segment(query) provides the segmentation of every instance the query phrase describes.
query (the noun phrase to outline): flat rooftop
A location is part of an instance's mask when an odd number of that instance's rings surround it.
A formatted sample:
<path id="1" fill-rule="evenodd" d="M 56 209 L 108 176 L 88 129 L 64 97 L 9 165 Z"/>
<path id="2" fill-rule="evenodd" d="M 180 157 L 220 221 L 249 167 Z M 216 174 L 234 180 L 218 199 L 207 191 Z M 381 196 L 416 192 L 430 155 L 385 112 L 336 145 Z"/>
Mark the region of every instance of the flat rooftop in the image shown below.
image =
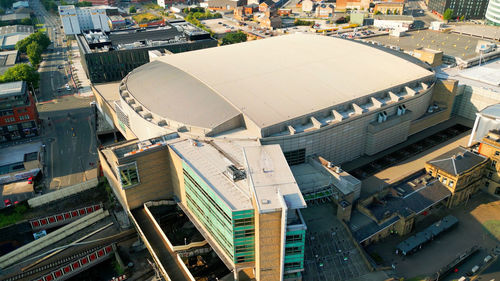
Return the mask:
<path id="1" fill-rule="evenodd" d="M 428 48 L 441 51 L 446 55 L 460 58 L 466 60 L 477 57 L 478 55 L 475 51 L 478 40 L 485 40 L 475 37 L 451 33 L 447 33 L 430 30 L 419 30 L 417 31 L 407 32 L 405 36 L 397 37 L 386 35 L 369 38 L 368 40 L 378 42 L 387 46 L 397 46 L 406 51 L 412 51 L 420 47 Z"/>
<path id="2" fill-rule="evenodd" d="M 19 95 L 24 93 L 26 89 L 26 83 L 23 81 L 18 81 L 14 82 L 4 83 L 0 84 L 0 98 L 5 98 L 7 97 Z"/>
<path id="3" fill-rule="evenodd" d="M 497 26 L 484 25 L 470 24 L 459 24 L 461 25 L 457 25 L 451 26 L 452 30 L 452 32 L 455 32 L 461 34 L 473 36 L 483 38 L 492 39 L 498 41 L 500 41 L 500 28 Z"/>
<path id="4" fill-rule="evenodd" d="M 112 50 L 134 49 L 144 47 L 152 47 L 205 39 L 211 39 L 209 33 L 185 21 L 169 22 L 162 26 L 114 30 L 106 32 L 98 31 L 87 31 L 78 37 L 84 39 L 88 46 L 87 52 L 91 51 L 95 52 Z"/>
<path id="5" fill-rule="evenodd" d="M 230 142 L 223 143 L 218 141 L 215 146 L 210 143 L 193 140 L 183 139 L 168 145 L 206 182 L 227 205 L 232 211 L 253 209 L 251 202 L 248 185 L 246 180 L 233 181 L 227 174 L 227 167 L 231 165 L 243 165 L 243 151 L 240 146 Z M 256 141 L 253 145 L 259 145 Z M 219 144 L 224 146 L 222 149 Z"/>
<path id="6" fill-rule="evenodd" d="M 490 91 L 500 94 L 500 59 L 496 59 L 482 64 L 480 66 L 476 66 L 469 68 L 461 70 L 456 67 L 452 68 L 441 67 L 436 69 L 436 76 L 441 79 L 451 79 L 458 80 L 460 84 L 465 85 L 482 88 L 484 88 Z"/>
<path id="7" fill-rule="evenodd" d="M 317 168 L 309 163 L 301 164 L 290 166 L 292 172 L 302 193 L 307 193 L 316 191 L 328 186 L 332 184 L 333 180 L 333 176 Z"/>
<path id="8" fill-rule="evenodd" d="M 93 84 L 93 86 L 106 101 L 111 104 L 115 101 L 119 100 L 119 86 L 120 82 L 118 81 L 119 82 L 101 83 L 97 84 Z"/>
<path id="9" fill-rule="evenodd" d="M 245 161 L 247 170 L 247 175 L 251 191 L 255 194 L 257 207 L 260 213 L 264 213 L 268 211 L 276 211 L 284 208 L 283 203 L 290 209 L 295 209 L 304 208 L 307 206 L 303 197 L 283 154 L 279 145 L 266 145 L 262 146 L 252 146 L 243 148 Z"/>
<path id="10" fill-rule="evenodd" d="M 400 56 L 394 55 L 377 48 L 350 40 L 317 35 L 293 34 L 225 46 L 188 52 L 161 57 L 152 64 L 147 64 L 129 74 L 128 79 L 133 80 L 135 76 L 141 76 L 140 83 L 127 85 L 130 94 L 147 108 L 156 107 L 158 115 L 167 118 L 172 114 L 166 104 L 190 104 L 191 110 L 171 118 L 182 122 L 183 118 L 194 118 L 191 113 L 201 111 L 208 107 L 235 108 L 254 122 L 258 127 L 263 128 L 323 110 L 399 86 L 433 77 L 432 72 Z M 225 110 L 207 115 L 198 115 L 191 125 L 210 123 L 210 119 L 224 119 Z M 157 86 L 157 82 L 169 78 L 173 74 L 188 82 L 179 87 L 175 82 L 173 91 L 167 82 L 162 88 Z M 201 90 L 195 94 L 200 100 L 192 97 L 194 90 Z M 247 54 L 258 54 L 259 60 Z M 208 99 L 211 103 L 203 102 Z"/>
<path id="11" fill-rule="evenodd" d="M 27 25 L 13 25 L 9 26 L 4 26 L 0 27 L 0 35 L 4 35 L 16 33 L 26 33 L 30 34 L 34 32 L 34 30 L 33 26 Z"/>
<path id="12" fill-rule="evenodd" d="M 0 166 L 9 165 L 15 163 L 20 163 L 24 162 L 26 154 L 34 153 L 34 152 L 38 153 L 40 151 L 42 144 L 41 142 L 34 142 L 8 147 L 0 150 Z M 31 158 L 26 160 L 32 160 Z"/>

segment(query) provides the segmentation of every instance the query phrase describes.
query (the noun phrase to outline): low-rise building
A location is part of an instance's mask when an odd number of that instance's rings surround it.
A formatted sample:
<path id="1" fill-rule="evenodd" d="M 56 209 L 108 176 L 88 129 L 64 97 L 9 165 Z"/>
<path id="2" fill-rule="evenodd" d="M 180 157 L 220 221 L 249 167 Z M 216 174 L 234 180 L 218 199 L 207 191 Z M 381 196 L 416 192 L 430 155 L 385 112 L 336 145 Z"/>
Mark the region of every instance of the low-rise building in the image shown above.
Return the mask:
<path id="1" fill-rule="evenodd" d="M 331 17 L 334 13 L 335 7 L 333 4 L 324 3 L 317 5 L 317 6 L 315 10 L 315 16 L 318 17 L 322 18 Z"/>
<path id="2" fill-rule="evenodd" d="M 217 46 L 217 41 L 212 38 L 209 33 L 194 26 L 184 21 L 173 21 L 164 26 L 135 29 L 126 29 L 117 31 L 103 32 L 95 32 L 91 31 L 78 35 L 76 38 L 81 55 L 82 64 L 88 76 L 93 83 L 108 82 L 120 80 L 132 70 L 148 62 L 149 62 L 148 50 L 161 49 L 166 49 L 174 53 L 200 49 Z"/>
<path id="3" fill-rule="evenodd" d="M 314 7 L 314 2 L 311 0 L 306 0 L 302 1 L 302 11 L 305 12 L 312 12 Z"/>
<path id="4" fill-rule="evenodd" d="M 375 3 L 374 12 L 374 13 L 381 12 L 379 13 L 386 14 L 399 15 L 403 15 L 404 9 L 404 3 L 402 2 L 380 2 L 376 4 Z"/>
<path id="5" fill-rule="evenodd" d="M 34 98 L 28 89 L 27 83 L 23 81 L 18 81 L 0 84 L 0 142 L 3 142 L 25 138 L 33 137 L 39 134 L 38 127 L 39 118 Z"/>
<path id="6" fill-rule="evenodd" d="M 23 20 L 29 20 L 31 17 L 29 13 L 14 13 L 10 14 L 0 15 L 0 22 L 6 22 L 10 25 L 21 24 Z"/>
<path id="7" fill-rule="evenodd" d="M 354 236 L 358 242 L 365 246 L 378 241 L 392 234 L 396 234 L 403 236 L 411 232 L 414 226 L 416 217 L 421 214 L 430 210 L 434 206 L 442 202 L 446 203 L 446 199 L 450 197 L 451 193 L 442 183 L 428 175 L 426 175 L 424 169 L 401 181 L 367 198 L 362 200 L 357 204 L 357 208 L 353 213 L 350 223 L 350 227 Z"/>
<path id="8" fill-rule="evenodd" d="M 10 26 L 4 26 L 0 27 L 0 49 L 5 50 L 14 50 L 17 42 L 24 39 L 34 32 L 33 26 L 27 25 L 12 25 Z"/>
<path id="9" fill-rule="evenodd" d="M 42 142 L 32 142 L 30 143 L 22 144 L 1 149 L 0 152 L 0 184 L 5 184 L 22 180 L 37 175 L 42 169 L 40 152 L 42 152 Z M 7 190 L 4 189 L 0 194 L 4 196 Z"/>
<path id="10" fill-rule="evenodd" d="M 462 147 L 458 147 L 433 159 L 425 164 L 426 173 L 439 181 L 451 192 L 451 196 L 447 203 L 447 207 L 454 207 L 470 198 L 471 195 L 479 190 L 483 183 L 483 170 L 488 162 L 488 158 Z"/>
<path id="11" fill-rule="evenodd" d="M 228 11 L 233 10 L 237 7 L 243 6 L 247 3 L 243 0 L 208 0 L 208 8 L 212 10 L 220 10 L 224 11 L 224 10 Z"/>
<path id="12" fill-rule="evenodd" d="M 374 23 L 373 25 L 378 28 L 380 28 L 387 29 L 385 28 L 401 31 L 405 31 L 411 28 L 414 22 L 414 18 L 412 16 L 398 15 L 375 15 L 374 18 Z"/>
<path id="13" fill-rule="evenodd" d="M 11 51 L 6 51 L 0 52 L 0 75 L 4 74 L 6 70 L 13 66 L 18 62 L 19 57 L 19 53 L 16 49 Z"/>
<path id="14" fill-rule="evenodd" d="M 264 13 L 269 11 L 270 12 L 274 11 L 276 7 L 275 2 L 274 2 L 271 0 L 266 0 L 259 4 L 259 12 L 260 12 Z"/>
<path id="15" fill-rule="evenodd" d="M 27 1 L 17 1 L 12 4 L 13 9 L 22 8 L 20 7 L 29 8 L 29 2 Z"/>
<path id="16" fill-rule="evenodd" d="M 111 15 L 113 16 L 108 16 L 109 20 L 108 19 L 108 23 L 112 30 L 113 29 L 118 29 L 122 28 L 126 26 L 126 19 L 119 15 Z"/>

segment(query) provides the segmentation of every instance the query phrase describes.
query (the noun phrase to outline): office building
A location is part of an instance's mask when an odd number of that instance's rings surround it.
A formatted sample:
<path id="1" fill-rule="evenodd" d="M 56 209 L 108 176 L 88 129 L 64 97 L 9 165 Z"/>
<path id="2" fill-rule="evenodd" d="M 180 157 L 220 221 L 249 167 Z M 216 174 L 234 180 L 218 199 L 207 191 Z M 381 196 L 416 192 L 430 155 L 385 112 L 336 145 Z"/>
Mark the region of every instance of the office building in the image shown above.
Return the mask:
<path id="1" fill-rule="evenodd" d="M 485 16 L 488 23 L 493 25 L 498 26 L 500 25 L 500 0 L 490 0 L 486 11 L 486 15 Z"/>
<path id="2" fill-rule="evenodd" d="M 36 107 L 35 101 L 32 95 L 28 90 L 26 82 L 22 81 L 4 83 L 0 84 L 0 142 L 4 142 L 14 140 L 31 137 L 38 135 L 38 113 Z"/>
<path id="3" fill-rule="evenodd" d="M 87 75 L 93 83 L 100 83 L 104 82 L 117 81 L 123 78 L 131 71 L 149 61 L 148 50 L 165 49 L 171 52 L 176 53 L 212 47 L 217 46 L 217 41 L 212 38 L 209 33 L 194 26 L 184 21 L 175 21 L 159 27 L 155 27 L 126 29 L 108 32 L 96 31 L 91 31 L 85 32 L 76 36 L 76 40 L 78 44 L 81 57 L 82 64 Z"/>
<path id="4" fill-rule="evenodd" d="M 453 18 L 461 18 L 462 16 L 466 19 L 484 19 L 486 11 L 488 4 L 488 0 L 480 0 L 476 1 L 472 0 L 429 0 L 428 6 L 429 10 L 442 18 L 443 15 L 446 10 L 449 9 L 453 10 Z"/>
<path id="5" fill-rule="evenodd" d="M 107 15 L 107 9 L 111 7 L 104 6 L 82 7 L 76 7 L 73 5 L 58 6 L 59 13 L 64 31 L 65 35 L 74 35 L 82 33 L 84 31 L 93 30 L 110 31 L 109 19 Z"/>
<path id="6" fill-rule="evenodd" d="M 104 172 L 118 196 L 123 206 L 130 210 L 141 208 L 142 204 L 150 200 L 174 198 L 230 270 L 234 271 L 235 279 L 245 276 L 259 280 L 279 280 L 282 276 L 289 280 L 301 280 L 300 273 L 304 268 L 304 250 L 306 226 L 300 214 L 300 209 L 305 208 L 306 204 L 278 144 L 262 146 L 255 141 L 234 142 L 202 141 L 180 138 L 176 134 L 144 141 L 133 141 L 123 144 L 109 146 L 100 151 Z"/>

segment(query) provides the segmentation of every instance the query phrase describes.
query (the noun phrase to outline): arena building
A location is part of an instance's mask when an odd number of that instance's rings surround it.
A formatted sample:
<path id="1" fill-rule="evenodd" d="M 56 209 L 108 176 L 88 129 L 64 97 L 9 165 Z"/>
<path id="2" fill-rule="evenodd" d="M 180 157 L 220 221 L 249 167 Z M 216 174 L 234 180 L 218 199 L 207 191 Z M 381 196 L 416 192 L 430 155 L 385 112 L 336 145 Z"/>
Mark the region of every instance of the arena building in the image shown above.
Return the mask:
<path id="1" fill-rule="evenodd" d="M 166 56 L 136 69 L 124 78 L 120 85 L 120 96 L 116 106 L 123 130 L 130 130 L 140 139 L 147 139 L 175 131 L 194 137 L 235 138 L 259 139 L 262 144 L 279 144 L 290 163 L 303 162 L 307 155 L 318 154 L 335 163 L 341 163 L 366 154 L 371 155 L 406 140 L 412 123 L 426 113 L 430 104 L 435 77 L 433 72 L 409 60 L 357 42 L 320 36 L 302 35 L 290 35 L 217 48 Z M 257 58 L 247 54 L 257 54 Z"/>
<path id="2" fill-rule="evenodd" d="M 228 268 L 233 271 L 236 281 L 244 276 L 258 280 L 301 280 L 304 267 L 304 254 L 306 226 L 299 210 L 307 206 L 303 196 L 312 181 L 299 178 L 310 176 L 309 170 L 319 169 L 325 178 L 325 186 L 338 185 L 331 193 L 342 193 L 337 200 L 344 210 L 359 197 L 360 182 L 334 166 L 363 155 L 372 155 L 406 140 L 408 136 L 449 118 L 452 105 L 436 102 L 434 90 L 436 81 L 434 73 L 424 64 L 403 54 L 394 53 L 359 42 L 317 35 L 294 34 L 227 46 L 163 56 L 130 72 L 120 83 L 94 85 L 98 108 L 105 120 L 111 121 L 128 141 L 103 147 L 99 152 L 103 170 L 120 202 L 140 229 L 142 220 L 135 216 L 147 201 L 172 200 L 183 210 Z M 158 248 L 148 246 L 153 256 L 161 269 L 161 254 Z M 148 234 L 141 230 L 141 238 L 148 240 Z M 298 164 L 307 165 L 297 169 L 289 168 Z M 310 161 L 315 156 L 319 161 Z"/>

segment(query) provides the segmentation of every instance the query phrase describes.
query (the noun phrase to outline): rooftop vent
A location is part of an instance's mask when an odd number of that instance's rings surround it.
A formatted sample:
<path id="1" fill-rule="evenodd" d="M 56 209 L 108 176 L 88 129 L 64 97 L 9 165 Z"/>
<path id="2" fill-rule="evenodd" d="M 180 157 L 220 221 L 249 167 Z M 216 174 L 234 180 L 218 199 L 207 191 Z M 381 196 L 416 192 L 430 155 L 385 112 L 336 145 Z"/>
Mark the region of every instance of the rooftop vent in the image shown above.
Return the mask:
<path id="1" fill-rule="evenodd" d="M 246 174 L 244 170 L 242 170 L 238 169 L 235 165 L 230 165 L 229 167 L 228 165 L 226 170 L 228 174 L 233 181 L 236 181 L 241 180 L 246 178 Z"/>

